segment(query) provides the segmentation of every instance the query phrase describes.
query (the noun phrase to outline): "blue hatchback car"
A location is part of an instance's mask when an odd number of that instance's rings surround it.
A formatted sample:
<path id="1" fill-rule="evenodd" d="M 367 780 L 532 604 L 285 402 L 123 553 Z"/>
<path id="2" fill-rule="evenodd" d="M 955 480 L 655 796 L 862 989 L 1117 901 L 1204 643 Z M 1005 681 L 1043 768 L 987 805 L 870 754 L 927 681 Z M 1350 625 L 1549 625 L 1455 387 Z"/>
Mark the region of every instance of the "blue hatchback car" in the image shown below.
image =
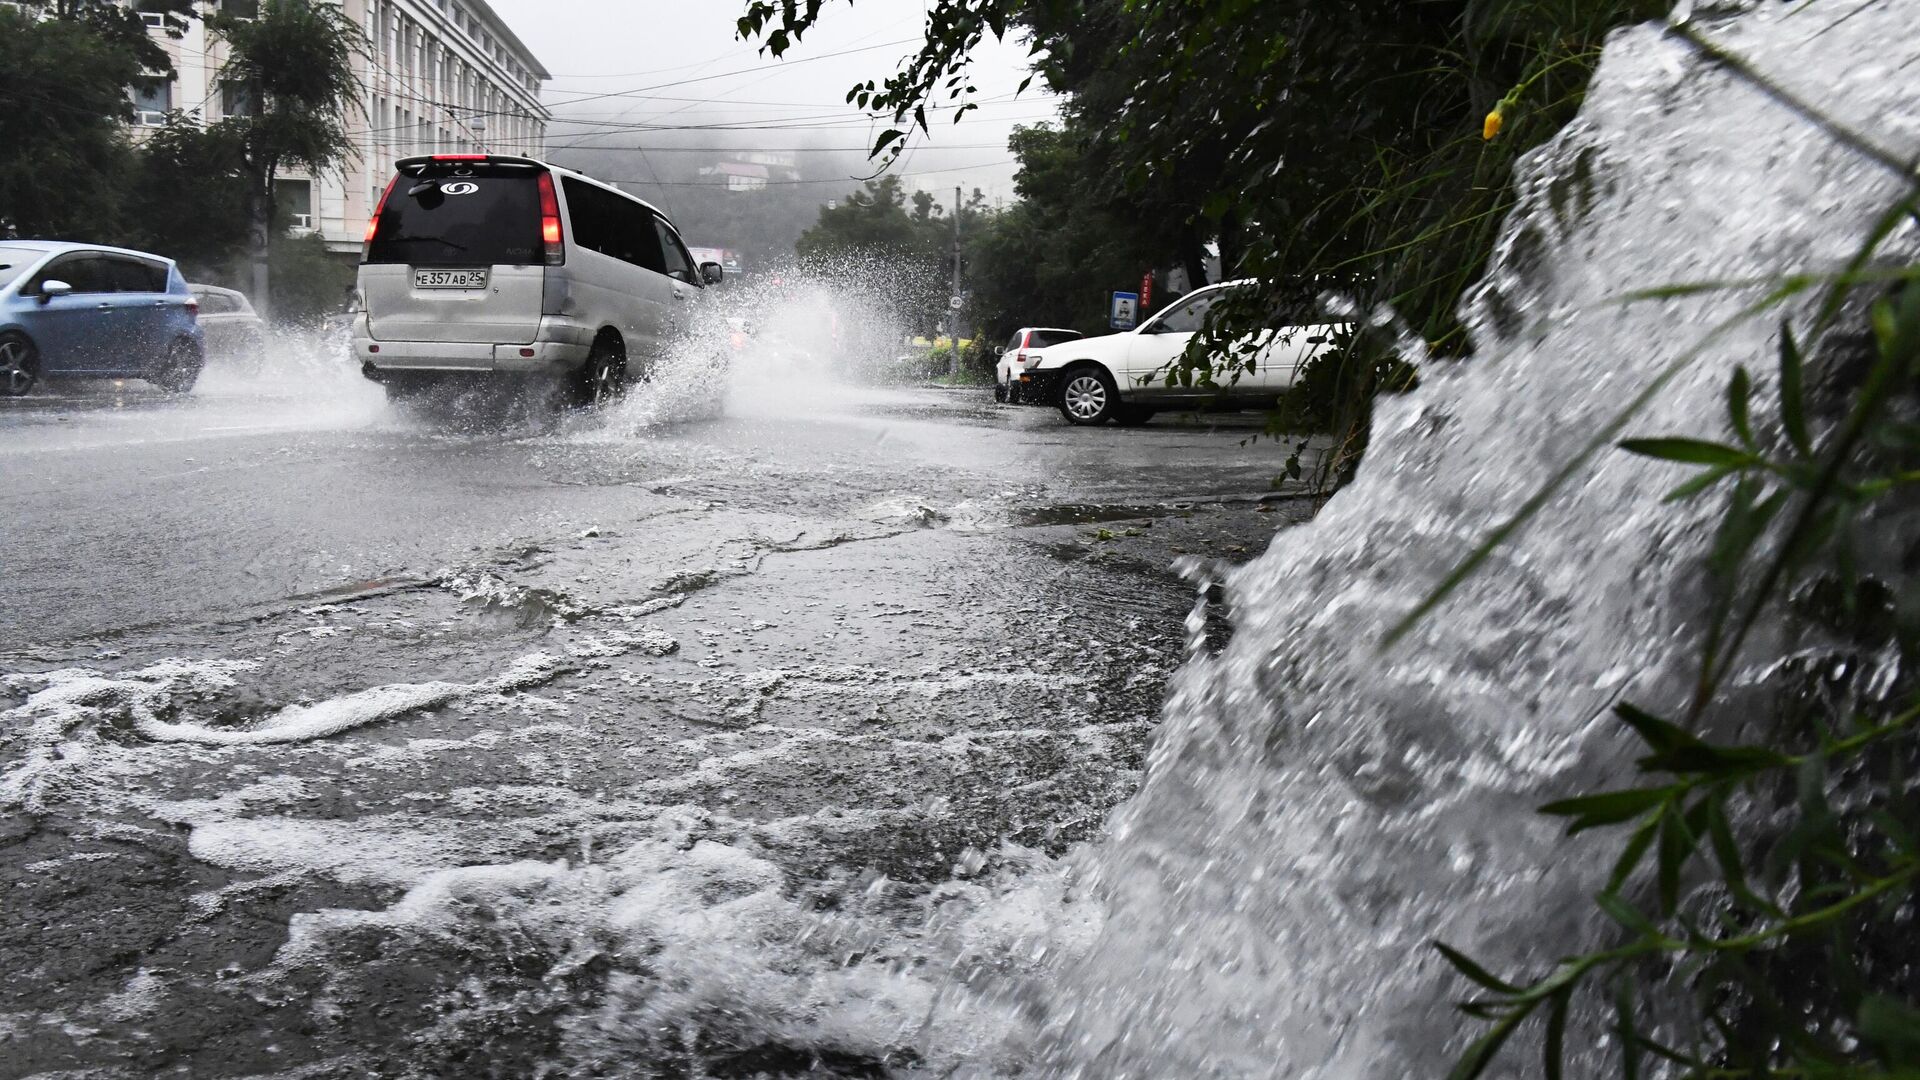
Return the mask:
<path id="1" fill-rule="evenodd" d="M 191 389 L 203 366 L 204 338 L 197 317 L 197 303 L 180 271 L 170 259 L 131 250 L 55 241 L 0 241 L 0 395 L 21 396 L 43 377 L 138 377 L 177 394 Z"/>

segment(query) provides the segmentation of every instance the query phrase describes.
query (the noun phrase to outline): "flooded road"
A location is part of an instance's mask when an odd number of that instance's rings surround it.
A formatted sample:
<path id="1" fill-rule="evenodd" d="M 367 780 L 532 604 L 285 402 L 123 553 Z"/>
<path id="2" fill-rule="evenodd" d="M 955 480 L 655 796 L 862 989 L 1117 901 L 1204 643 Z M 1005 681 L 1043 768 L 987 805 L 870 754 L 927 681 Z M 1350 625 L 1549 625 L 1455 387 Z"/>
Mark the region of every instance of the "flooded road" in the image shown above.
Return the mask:
<path id="1" fill-rule="evenodd" d="M 746 383 L 702 411 L 635 397 L 606 413 L 472 425 L 396 412 L 356 377 L 223 384 L 215 371 L 193 397 L 172 400 L 137 384 L 68 388 L 0 406 L 0 539 L 9 553 L 0 637 L 0 864 L 10 891 L 0 948 L 0 1075 L 560 1076 L 871 1075 L 914 1067 L 913 1034 L 941 1008 L 898 945 L 981 881 L 1086 838 L 1134 787 L 1196 592 L 1169 568 L 1180 557 L 1245 561 L 1312 506 L 1273 492 L 1285 455 L 1250 415 L 1174 420 L 1135 430 L 1069 428 L 1051 410 L 994 407 L 987 392 Z"/>

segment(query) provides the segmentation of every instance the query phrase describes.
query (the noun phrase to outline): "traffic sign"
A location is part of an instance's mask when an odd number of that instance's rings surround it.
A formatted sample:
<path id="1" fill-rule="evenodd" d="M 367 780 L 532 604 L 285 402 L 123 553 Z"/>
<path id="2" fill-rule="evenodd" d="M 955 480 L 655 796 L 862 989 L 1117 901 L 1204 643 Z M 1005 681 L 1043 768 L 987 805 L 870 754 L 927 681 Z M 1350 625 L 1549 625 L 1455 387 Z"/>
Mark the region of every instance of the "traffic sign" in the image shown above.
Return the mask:
<path id="1" fill-rule="evenodd" d="M 1138 319 L 1138 311 L 1139 297 L 1138 293 L 1117 291 L 1112 293 L 1109 316 L 1109 324 L 1112 329 L 1121 330 L 1131 330 L 1136 326 Z"/>
<path id="2" fill-rule="evenodd" d="M 956 311 L 961 309 L 963 305 L 963 298 L 958 295 L 950 296 L 949 303 L 949 308 Z"/>

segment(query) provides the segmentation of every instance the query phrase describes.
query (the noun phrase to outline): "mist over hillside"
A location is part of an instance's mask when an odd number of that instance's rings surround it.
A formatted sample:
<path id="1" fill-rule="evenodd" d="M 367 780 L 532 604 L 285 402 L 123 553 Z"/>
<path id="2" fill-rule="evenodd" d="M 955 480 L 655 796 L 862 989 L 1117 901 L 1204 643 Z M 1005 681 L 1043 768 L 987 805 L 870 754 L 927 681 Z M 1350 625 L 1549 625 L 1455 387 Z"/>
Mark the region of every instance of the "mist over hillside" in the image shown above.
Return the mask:
<path id="1" fill-rule="evenodd" d="M 849 148 L 865 131 L 797 133 L 717 130 L 734 121 L 752 122 L 708 113 L 699 130 L 633 130 L 607 122 L 557 116 L 549 135 L 549 156 L 554 162 L 609 182 L 662 208 L 670 215 L 690 246 L 722 248 L 737 254 L 748 269 L 792 259 L 799 235 L 817 220 L 820 207 L 861 188 L 860 178 L 874 171 L 863 152 Z"/>

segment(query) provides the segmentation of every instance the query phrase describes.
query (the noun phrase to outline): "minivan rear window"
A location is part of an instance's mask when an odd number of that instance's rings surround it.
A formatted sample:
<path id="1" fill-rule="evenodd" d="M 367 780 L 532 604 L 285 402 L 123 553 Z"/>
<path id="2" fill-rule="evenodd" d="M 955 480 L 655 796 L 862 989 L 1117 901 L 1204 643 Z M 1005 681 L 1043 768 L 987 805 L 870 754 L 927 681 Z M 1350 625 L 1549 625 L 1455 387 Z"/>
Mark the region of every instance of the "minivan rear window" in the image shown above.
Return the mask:
<path id="1" fill-rule="evenodd" d="M 398 175 L 387 197 L 364 262 L 459 267 L 538 264 L 544 260 L 537 169 L 523 167 L 460 164 L 456 167 L 430 166 L 417 175 Z"/>

